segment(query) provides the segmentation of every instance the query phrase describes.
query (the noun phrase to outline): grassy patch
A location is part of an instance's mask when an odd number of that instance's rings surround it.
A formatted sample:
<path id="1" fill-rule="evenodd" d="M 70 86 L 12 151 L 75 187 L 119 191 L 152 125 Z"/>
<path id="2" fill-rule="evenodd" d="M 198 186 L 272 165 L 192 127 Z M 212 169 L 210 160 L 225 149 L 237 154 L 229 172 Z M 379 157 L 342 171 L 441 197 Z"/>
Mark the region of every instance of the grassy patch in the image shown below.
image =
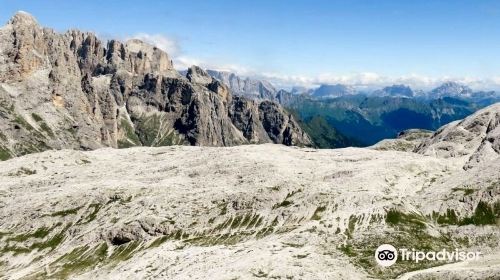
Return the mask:
<path id="1" fill-rule="evenodd" d="M 326 210 L 326 206 L 320 206 L 318 207 L 317 207 L 311 218 L 311 220 L 320 220 L 321 218 L 321 214 Z"/>
<path id="2" fill-rule="evenodd" d="M 32 118 L 37 122 L 42 122 L 43 120 L 43 118 L 37 114 L 36 113 L 32 113 Z"/>
<path id="3" fill-rule="evenodd" d="M 9 150 L 0 146 L 0 161 L 4 161 L 10 159 L 12 156 Z"/>
<path id="4" fill-rule="evenodd" d="M 495 225 L 500 217 L 500 213 L 499 200 L 494 205 L 490 205 L 486 202 L 480 201 L 476 207 L 473 215 L 469 217 L 466 217 L 461 220 L 459 224 L 462 225 L 467 225 L 471 224 L 480 226 L 481 225 Z"/>
<path id="5" fill-rule="evenodd" d="M 56 234 L 52 237 L 46 241 L 42 242 L 38 242 L 34 243 L 33 244 L 30 248 L 33 249 L 44 250 L 42 249 L 50 248 L 51 251 L 55 249 L 59 244 L 61 244 L 65 237 L 64 230 Z"/>
<path id="6" fill-rule="evenodd" d="M 423 216 L 413 213 L 405 213 L 401 212 L 396 209 L 391 209 L 387 212 L 386 219 L 386 223 L 392 226 L 414 226 L 420 228 L 426 228 L 425 218 Z"/>
<path id="7" fill-rule="evenodd" d="M 480 201 L 476 207 L 472 215 L 467 217 L 460 218 L 453 209 L 447 209 L 446 214 L 441 214 L 434 212 L 431 217 L 440 225 L 457 225 L 461 226 L 466 225 L 474 225 L 478 226 L 489 225 L 494 225 L 498 223 L 500 218 L 500 201 L 490 204 Z"/>
<path id="8" fill-rule="evenodd" d="M 94 204 L 90 204 L 88 208 L 87 207 L 87 211 L 90 211 L 89 215 L 83 218 L 79 221 L 78 220 L 77 224 L 85 224 L 89 223 L 94 220 L 97 216 L 97 214 L 100 210 L 102 206 L 101 204 L 95 203 Z"/>
<path id="9" fill-rule="evenodd" d="M 41 275 L 52 279 L 68 279 L 72 275 L 79 274 L 84 272 L 94 267 L 98 264 L 106 260 L 108 248 L 107 243 L 103 243 L 91 249 L 87 246 L 84 246 L 76 248 L 69 253 L 65 254 L 54 262 L 49 265 L 49 271 L 52 271 L 52 273 L 48 275 L 47 274 Z"/>
<path id="10" fill-rule="evenodd" d="M 476 191 L 477 191 L 476 189 L 468 188 L 462 188 L 456 187 L 458 188 L 452 188 L 452 191 L 455 192 L 461 191 L 464 192 L 464 195 L 470 195 Z"/>
<path id="11" fill-rule="evenodd" d="M 13 121 L 22 127 L 23 127 L 29 131 L 34 130 L 34 129 L 22 116 L 18 115 L 16 115 Z"/>
<path id="12" fill-rule="evenodd" d="M 442 215 L 440 215 L 437 213 L 433 213 L 433 218 L 435 218 L 438 224 L 445 225 L 443 224 L 450 225 L 456 225 L 459 223 L 459 219 L 454 210 L 452 209 L 447 209 L 447 210 L 446 214 Z"/>
<path id="13" fill-rule="evenodd" d="M 23 242 L 29 239 L 34 238 L 44 238 L 53 230 L 46 227 L 40 227 L 42 228 L 38 228 L 36 231 L 29 233 L 20 234 L 13 237 L 7 239 L 7 241 Z"/>
<path id="14" fill-rule="evenodd" d="M 178 145 L 183 143 L 185 141 L 174 131 L 168 131 L 169 127 L 167 124 L 168 120 L 160 114 L 153 114 L 153 115 L 138 117 L 134 122 L 136 127 L 135 130 L 138 137 L 141 143 L 145 146 L 155 146 L 153 147 L 163 146 Z"/>
<path id="15" fill-rule="evenodd" d="M 139 247 L 141 243 L 137 241 L 133 241 L 119 246 L 115 248 L 112 254 L 109 258 L 110 263 L 118 263 L 118 262 L 130 259 Z"/>
<path id="16" fill-rule="evenodd" d="M 44 122 L 40 122 L 39 124 L 41 129 L 51 137 L 54 137 L 55 136 L 52 130 L 48 125 L 48 124 Z"/>
<path id="17" fill-rule="evenodd" d="M 58 216 L 62 216 L 62 217 L 70 215 L 74 215 L 77 214 L 78 210 L 82 208 L 81 206 L 75 208 L 63 210 L 52 213 L 50 216 L 54 217 Z"/>
<path id="18" fill-rule="evenodd" d="M 120 129 L 123 129 L 124 133 L 125 139 L 122 139 L 118 140 L 118 147 L 121 148 L 127 148 L 135 146 L 141 145 L 141 142 L 139 138 L 136 134 L 134 129 L 126 119 L 122 118 L 120 122 Z"/>

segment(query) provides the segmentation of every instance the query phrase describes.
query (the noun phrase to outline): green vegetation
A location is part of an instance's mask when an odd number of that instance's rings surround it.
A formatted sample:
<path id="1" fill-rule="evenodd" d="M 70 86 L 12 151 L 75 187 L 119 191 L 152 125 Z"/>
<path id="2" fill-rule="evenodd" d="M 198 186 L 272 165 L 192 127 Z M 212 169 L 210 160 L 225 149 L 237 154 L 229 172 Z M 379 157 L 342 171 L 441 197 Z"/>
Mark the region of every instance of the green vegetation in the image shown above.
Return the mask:
<path id="1" fill-rule="evenodd" d="M 33 243 L 33 245 L 29 248 L 33 249 L 37 249 L 40 251 L 47 248 L 50 248 L 51 252 L 53 250 L 64 240 L 65 236 L 64 232 L 66 231 L 66 229 L 56 234 L 52 237 L 46 241 Z"/>
<path id="2" fill-rule="evenodd" d="M 48 123 L 43 122 L 40 122 L 40 128 L 45 132 L 51 137 L 54 137 L 55 136 L 52 130 L 47 124 Z"/>
<path id="3" fill-rule="evenodd" d="M 44 119 L 37 114 L 36 113 L 32 113 L 32 118 L 37 122 L 42 122 L 43 120 Z"/>
<path id="4" fill-rule="evenodd" d="M 365 235 L 361 235 L 356 238 L 349 238 L 346 243 L 338 248 L 342 252 L 351 259 L 352 263 L 362 268 L 376 279 L 392 279 L 403 273 L 442 264 L 441 262 L 422 261 L 417 264 L 413 262 L 398 262 L 390 267 L 386 268 L 382 268 L 376 264 L 374 257 L 374 253 L 377 247 L 381 244 L 390 244 L 398 248 L 414 248 L 418 250 L 428 251 L 433 250 L 435 251 L 453 248 L 457 245 L 447 236 L 434 236 L 428 233 L 425 224 L 425 218 L 415 213 L 403 213 L 392 208 L 388 213 L 386 220 L 387 224 L 395 228 L 379 233 L 373 232 Z M 349 224 L 353 221 L 358 219 L 350 219 Z M 374 227 L 378 227 L 377 223 Z"/>
<path id="5" fill-rule="evenodd" d="M 340 245 L 338 249 L 340 250 L 346 255 L 350 257 L 355 257 L 357 254 L 354 252 L 353 247 L 351 244 L 347 244 L 345 245 Z"/>
<path id="6" fill-rule="evenodd" d="M 184 142 L 181 137 L 178 136 L 175 131 L 167 131 L 168 125 L 166 125 L 168 121 L 165 117 L 160 114 L 154 114 L 147 116 L 143 116 L 137 119 L 135 122 L 136 127 L 135 130 L 141 143 L 145 146 L 155 146 L 153 147 L 163 146 L 178 145 Z"/>
<path id="7" fill-rule="evenodd" d="M 42 152 L 46 150 L 51 149 L 50 148 L 42 139 L 46 138 L 36 130 L 31 132 L 32 139 L 27 142 L 19 142 L 15 143 L 12 149 L 13 152 L 15 152 L 15 155 L 19 156 L 33 153 Z"/>
<path id="8" fill-rule="evenodd" d="M 68 279 L 72 275 L 82 273 L 89 269 L 106 260 L 108 248 L 107 243 L 103 243 L 91 249 L 87 246 L 84 246 L 76 248 L 69 253 L 64 255 L 49 265 L 50 271 L 53 271 L 50 275 L 50 279 Z M 44 273 L 39 277 L 43 278 L 49 276 Z"/>
<path id="9" fill-rule="evenodd" d="M 112 254 L 109 258 L 110 263 L 117 263 L 121 261 L 124 261 L 131 258 L 135 252 L 140 247 L 141 243 L 137 241 L 134 241 L 123 244 L 115 248 Z"/>
<path id="10" fill-rule="evenodd" d="M 29 131 L 34 130 L 34 129 L 22 116 L 18 115 L 16 115 L 13 121 L 19 125 L 23 127 Z"/>
<path id="11" fill-rule="evenodd" d="M 226 214 L 227 213 L 227 209 L 228 203 L 222 203 L 218 205 L 218 207 L 220 210 L 220 211 L 219 215 L 222 216 Z"/>
<path id="12" fill-rule="evenodd" d="M 15 255 L 29 253 L 36 249 L 39 251 L 49 248 L 52 251 L 64 240 L 65 236 L 65 231 L 69 228 L 70 224 L 65 228 L 48 239 L 43 241 L 55 228 L 61 225 L 61 223 L 59 223 L 50 228 L 44 227 L 40 228 L 33 232 L 25 233 L 11 237 L 5 241 L 10 242 L 22 243 L 31 239 L 39 240 L 42 239 L 42 241 L 35 241 L 29 246 L 23 246 L 19 244 L 13 245 L 8 245 L 1 249 L 0 253 L 7 252 L 13 252 Z"/>
<path id="13" fill-rule="evenodd" d="M 471 216 L 461 218 L 457 215 L 453 209 L 447 209 L 447 213 L 442 215 L 435 212 L 432 214 L 432 218 L 440 225 L 457 225 L 461 226 L 468 225 L 474 225 L 478 226 L 489 225 L 494 225 L 498 223 L 500 219 L 500 201 L 490 204 L 480 201 L 479 202 Z"/>
<path id="14" fill-rule="evenodd" d="M 459 223 L 459 219 L 453 209 L 447 209 L 447 211 L 445 215 L 437 215 L 437 220 L 436 218 L 437 223 L 442 225 L 444 224 L 451 225 L 455 225 Z M 433 215 L 434 217 L 434 212 Z"/>
<path id="15" fill-rule="evenodd" d="M 471 101 L 459 102 L 453 98 L 446 98 L 428 101 L 411 98 L 367 96 L 359 93 L 359 95 L 351 95 L 328 99 L 316 100 L 305 98 L 288 106 L 287 110 L 293 112 L 297 120 L 303 120 L 299 125 L 310 134 L 313 141 L 320 147 L 328 146 L 332 148 L 340 144 L 347 144 L 343 139 L 349 141 L 354 140 L 357 144 L 372 145 L 383 139 L 394 138 L 400 131 L 412 128 L 418 128 L 434 130 L 452 121 L 464 118 L 484 105 L 478 104 Z M 436 114 L 442 117 L 436 118 Z"/>
<path id="16" fill-rule="evenodd" d="M 121 148 L 127 148 L 135 146 L 139 146 L 141 145 L 141 141 L 140 140 L 136 134 L 134 128 L 130 125 L 129 121 L 123 118 L 120 121 L 120 129 L 123 129 L 125 133 L 125 139 L 122 139 L 118 140 L 118 147 Z"/>
<path id="17" fill-rule="evenodd" d="M 456 187 L 458 188 L 453 188 L 452 191 L 455 192 L 461 191 L 464 192 L 464 195 L 470 195 L 476 191 L 476 189 L 470 188 L 460 188 Z"/>
<path id="18" fill-rule="evenodd" d="M 94 204 L 90 204 L 87 210 L 89 210 L 91 211 L 89 215 L 77 223 L 81 224 L 85 224 L 89 223 L 94 220 L 97 216 L 97 212 L 98 213 L 102 206 L 101 204 L 95 203 Z"/>
<path id="19" fill-rule="evenodd" d="M 350 239 L 351 237 L 352 239 L 352 234 L 354 233 L 355 227 L 358 220 L 358 217 L 354 215 L 349 216 L 348 227 L 345 231 L 346 236 Z"/>
<path id="20" fill-rule="evenodd" d="M 422 229 L 426 228 L 425 218 L 422 216 L 418 214 L 414 213 L 405 213 L 401 212 L 396 209 L 391 209 L 387 212 L 386 219 L 386 223 L 392 226 L 399 226 L 414 227 Z"/>
<path id="21" fill-rule="evenodd" d="M 476 207 L 473 215 L 469 217 L 466 217 L 460 221 L 459 225 L 467 225 L 471 224 L 478 225 L 495 225 L 500 218 L 500 201 L 498 201 L 492 206 L 491 206 L 485 202 L 480 201 Z"/>
<path id="22" fill-rule="evenodd" d="M 0 161 L 4 161 L 10 159 L 12 156 L 9 150 L 1 146 L 0 147 Z"/>
<path id="23" fill-rule="evenodd" d="M 21 234 L 7 239 L 7 241 L 23 242 L 31 238 L 44 238 L 53 230 L 46 227 L 40 227 L 42 228 L 38 228 L 35 232 Z"/>
<path id="24" fill-rule="evenodd" d="M 331 125 L 327 121 L 324 116 L 317 115 L 310 118 L 302 119 L 296 114 L 293 115 L 298 121 L 302 129 L 304 129 L 311 138 L 316 147 L 321 148 L 339 148 L 353 146 L 359 146 L 362 144 L 357 141 L 351 138 L 347 137 L 339 132 Z"/>
<path id="25" fill-rule="evenodd" d="M 311 220 L 320 220 L 321 218 L 321 213 L 325 211 L 326 210 L 326 206 L 321 206 L 317 207 L 311 218 Z"/>
<path id="26" fill-rule="evenodd" d="M 274 209 L 280 208 L 283 207 L 287 207 L 293 204 L 294 203 L 290 200 L 289 199 L 296 194 L 303 191 L 301 190 L 303 189 L 298 189 L 289 193 L 287 193 L 287 195 L 283 201 L 274 205 L 273 208 Z"/>
<path id="27" fill-rule="evenodd" d="M 50 215 L 51 216 L 55 217 L 56 216 L 60 216 L 65 217 L 63 216 L 73 215 L 77 214 L 78 210 L 82 208 L 81 206 L 79 207 L 73 208 L 71 209 L 63 210 L 55 212 Z"/>

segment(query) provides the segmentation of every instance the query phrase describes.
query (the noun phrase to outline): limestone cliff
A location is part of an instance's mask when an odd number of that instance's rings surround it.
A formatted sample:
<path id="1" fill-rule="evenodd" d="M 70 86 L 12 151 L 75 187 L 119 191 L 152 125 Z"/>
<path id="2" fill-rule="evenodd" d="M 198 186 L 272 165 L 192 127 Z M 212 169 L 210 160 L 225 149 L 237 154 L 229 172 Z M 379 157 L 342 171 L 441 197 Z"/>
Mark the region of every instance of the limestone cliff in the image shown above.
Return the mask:
<path id="1" fill-rule="evenodd" d="M 0 31 L 0 158 L 4 159 L 28 153 L 52 149 L 71 148 L 88 150 L 102 147 L 159 146 L 177 144 L 224 146 L 252 143 L 277 143 L 289 145 L 311 145 L 309 137 L 301 130 L 292 117 L 276 104 L 261 103 L 241 98 L 233 98 L 227 86 L 212 78 L 204 71 L 194 66 L 188 72 L 187 78 L 180 75 L 174 68 L 168 54 L 139 40 L 130 40 L 125 43 L 114 40 L 103 42 L 92 33 L 73 30 L 60 34 L 48 28 L 42 28 L 32 16 L 24 12 L 18 12 Z M 240 113 L 241 108 L 248 108 L 244 114 Z"/>

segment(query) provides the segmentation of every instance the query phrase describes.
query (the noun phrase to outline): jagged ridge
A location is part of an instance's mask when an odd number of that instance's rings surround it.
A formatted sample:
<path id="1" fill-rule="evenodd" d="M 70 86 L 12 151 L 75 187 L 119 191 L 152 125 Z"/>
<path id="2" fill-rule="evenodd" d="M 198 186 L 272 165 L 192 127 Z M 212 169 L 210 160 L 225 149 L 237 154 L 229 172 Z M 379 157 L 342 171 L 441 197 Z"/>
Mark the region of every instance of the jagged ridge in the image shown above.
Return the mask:
<path id="1" fill-rule="evenodd" d="M 225 146 L 252 143 L 278 143 L 288 145 L 311 145 L 309 138 L 289 115 L 276 103 L 251 101 L 244 98 L 233 98 L 227 87 L 197 67 L 191 68 L 187 78 L 180 75 L 174 68 L 168 54 L 157 48 L 134 39 L 124 43 L 114 40 L 104 43 L 91 33 L 74 30 L 59 34 L 50 29 L 40 27 L 32 16 L 20 11 L 0 31 L 0 122 L 1 134 L 0 159 L 55 148 L 93 149 L 105 146 L 116 147 L 126 147 L 142 145 L 155 146 L 178 144 Z"/>

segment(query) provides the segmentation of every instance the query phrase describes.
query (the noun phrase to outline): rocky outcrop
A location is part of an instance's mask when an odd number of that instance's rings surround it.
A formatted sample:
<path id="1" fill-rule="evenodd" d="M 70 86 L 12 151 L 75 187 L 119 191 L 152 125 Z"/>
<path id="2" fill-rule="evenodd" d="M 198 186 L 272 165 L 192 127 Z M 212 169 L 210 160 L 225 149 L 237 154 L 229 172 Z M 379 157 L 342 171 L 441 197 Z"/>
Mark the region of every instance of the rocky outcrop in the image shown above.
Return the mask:
<path id="1" fill-rule="evenodd" d="M 500 102 L 478 111 L 470 116 L 460 121 L 453 122 L 441 128 L 431 137 L 420 145 L 416 150 L 418 153 L 447 158 L 455 157 L 461 158 L 465 161 L 464 168 L 468 169 L 482 163 L 497 159 L 500 157 Z"/>
<path id="2" fill-rule="evenodd" d="M 275 113 L 283 115 L 275 118 L 279 123 L 273 123 L 262 113 L 258 103 L 245 99 L 234 100 L 227 86 L 213 78 L 198 67 L 192 67 L 185 78 L 174 69 L 171 60 L 165 52 L 138 40 L 131 40 L 125 43 L 114 40 L 104 43 L 93 34 L 74 30 L 61 34 L 40 26 L 32 16 L 20 11 L 0 31 L 0 150 L 0 158 L 4 159 L 15 156 L 49 149 L 72 148 L 88 150 L 103 147 L 157 146 L 179 144 L 226 146 L 250 143 L 271 143 L 309 145 L 310 141 L 289 115 L 279 107 Z M 253 135 L 240 131 L 241 123 L 233 123 L 235 112 L 231 112 L 242 103 L 256 113 L 252 115 Z"/>
<path id="3" fill-rule="evenodd" d="M 381 141 L 370 147 L 371 148 L 376 150 L 387 151 L 396 151 L 413 152 L 422 142 L 427 140 L 432 136 L 433 132 L 428 130 L 422 129 L 411 129 L 402 131 L 398 134 L 397 138 L 393 139 L 385 139 Z"/>

